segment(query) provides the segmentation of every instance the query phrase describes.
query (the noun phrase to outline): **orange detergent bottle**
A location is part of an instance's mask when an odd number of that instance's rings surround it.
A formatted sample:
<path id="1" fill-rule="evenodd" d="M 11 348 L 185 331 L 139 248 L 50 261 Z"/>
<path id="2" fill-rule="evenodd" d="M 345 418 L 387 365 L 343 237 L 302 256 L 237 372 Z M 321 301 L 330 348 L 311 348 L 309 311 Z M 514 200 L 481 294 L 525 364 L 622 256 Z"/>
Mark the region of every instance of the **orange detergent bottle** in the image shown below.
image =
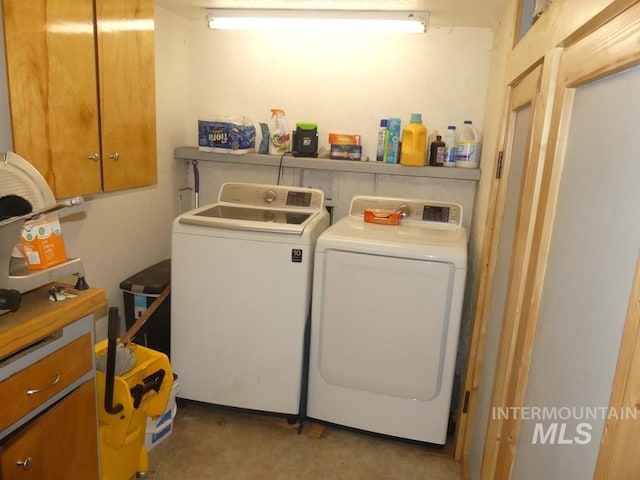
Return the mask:
<path id="1" fill-rule="evenodd" d="M 402 141 L 400 159 L 400 164 L 408 166 L 422 166 L 426 165 L 426 155 L 427 129 L 422 123 L 422 115 L 418 113 L 412 113 L 409 124 L 404 128 L 402 136 Z"/>

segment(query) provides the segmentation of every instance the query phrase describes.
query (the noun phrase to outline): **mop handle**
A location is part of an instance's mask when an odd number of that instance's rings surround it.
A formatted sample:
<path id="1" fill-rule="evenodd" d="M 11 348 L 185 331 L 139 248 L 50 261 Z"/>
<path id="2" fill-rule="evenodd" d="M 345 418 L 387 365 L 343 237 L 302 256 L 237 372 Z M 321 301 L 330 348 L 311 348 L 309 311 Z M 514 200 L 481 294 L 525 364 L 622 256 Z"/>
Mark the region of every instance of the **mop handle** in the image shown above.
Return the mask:
<path id="1" fill-rule="evenodd" d="M 170 293 L 171 289 L 169 284 L 143 313 L 121 339 L 120 342 L 126 346 L 144 325 L 147 321 L 168 296 Z"/>
<path id="2" fill-rule="evenodd" d="M 115 414 L 121 412 L 124 408 L 122 403 L 114 404 L 115 371 L 116 355 L 116 345 L 118 329 L 120 319 L 117 307 L 110 307 L 108 311 L 108 330 L 107 359 L 105 385 L 105 390 L 104 407 L 106 412 L 110 414 Z"/>

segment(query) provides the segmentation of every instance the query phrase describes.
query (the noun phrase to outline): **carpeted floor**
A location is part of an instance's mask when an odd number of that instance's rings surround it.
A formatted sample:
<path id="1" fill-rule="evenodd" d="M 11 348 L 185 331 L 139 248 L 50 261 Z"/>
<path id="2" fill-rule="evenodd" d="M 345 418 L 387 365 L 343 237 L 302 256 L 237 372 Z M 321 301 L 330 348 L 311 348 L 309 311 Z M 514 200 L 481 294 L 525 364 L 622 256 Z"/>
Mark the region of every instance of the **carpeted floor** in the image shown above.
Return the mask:
<path id="1" fill-rule="evenodd" d="M 178 410 L 171 435 L 150 450 L 150 466 L 148 478 L 152 480 L 214 479 L 219 480 L 437 480 L 460 480 L 460 468 L 449 453 L 439 449 L 340 429 L 307 422 L 302 433 L 297 434 L 297 426 L 289 426 L 284 419 L 255 415 L 189 403 Z"/>

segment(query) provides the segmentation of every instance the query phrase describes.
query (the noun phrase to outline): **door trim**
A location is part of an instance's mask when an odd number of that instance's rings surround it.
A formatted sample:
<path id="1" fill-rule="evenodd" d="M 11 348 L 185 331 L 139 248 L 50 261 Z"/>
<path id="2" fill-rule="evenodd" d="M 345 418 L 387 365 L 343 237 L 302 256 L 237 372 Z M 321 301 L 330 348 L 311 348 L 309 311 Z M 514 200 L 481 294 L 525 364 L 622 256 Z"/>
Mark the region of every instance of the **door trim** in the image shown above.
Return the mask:
<path id="1" fill-rule="evenodd" d="M 504 163 L 501 178 L 493 178 L 491 188 L 491 206 L 488 215 L 491 220 L 484 239 L 481 260 L 481 270 L 478 282 L 478 292 L 476 300 L 467 369 L 465 380 L 463 397 L 467 408 L 463 405 L 458 427 L 460 439 L 456 447 L 456 457 L 461 459 L 465 469 L 468 462 L 472 431 L 482 370 L 482 364 L 493 290 L 493 284 L 498 254 L 498 250 L 507 191 L 507 181 L 501 181 L 509 178 L 515 121 L 517 112 L 529 104 L 532 110 L 529 122 L 529 130 L 537 128 L 538 118 L 536 111 L 544 106 L 545 101 L 539 94 L 540 83 L 543 78 L 545 70 L 541 64 L 535 67 L 524 77 L 511 86 L 506 110 L 504 114 L 503 141 Z M 533 188 L 532 195 L 536 196 L 538 181 L 531 182 L 526 179 L 532 175 L 526 171 L 531 167 L 524 166 L 520 197 L 521 211 L 524 192 L 523 186 L 528 185 Z M 539 156 L 540 148 L 532 143 L 532 136 L 529 132 L 525 156 L 525 163 L 530 164 L 529 158 L 533 155 Z M 520 221 L 520 211 L 516 220 L 516 229 Z M 511 276 L 514 271 L 512 255 Z M 516 230 L 516 238 L 523 234 Z"/>
<path id="2" fill-rule="evenodd" d="M 544 162 L 551 125 L 551 115 L 555 99 L 556 83 L 562 49 L 554 49 L 545 58 L 534 116 L 534 123 L 530 134 L 531 150 L 527 157 L 522 183 L 518 216 L 515 233 L 508 292 L 504 307 L 502 329 L 491 403 L 491 407 L 519 406 L 523 404 L 527 381 L 528 367 L 531 355 L 535 325 L 531 326 L 526 315 L 530 298 L 527 294 L 527 282 L 530 265 L 530 256 L 536 245 L 533 236 L 539 208 Z M 481 478 L 508 478 L 519 433 L 519 424 L 503 418 L 490 419 L 485 440 Z"/>

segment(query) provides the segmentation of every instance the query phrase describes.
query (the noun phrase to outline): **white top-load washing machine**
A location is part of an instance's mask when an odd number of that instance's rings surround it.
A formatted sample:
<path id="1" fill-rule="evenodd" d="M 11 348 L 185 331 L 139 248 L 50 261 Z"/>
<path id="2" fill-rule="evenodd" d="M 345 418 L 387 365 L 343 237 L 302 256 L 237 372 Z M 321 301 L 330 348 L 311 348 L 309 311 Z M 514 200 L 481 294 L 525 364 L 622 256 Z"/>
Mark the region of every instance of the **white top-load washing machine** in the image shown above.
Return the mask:
<path id="1" fill-rule="evenodd" d="M 284 186 L 237 183 L 226 183 L 221 188 L 217 202 L 182 214 L 173 222 L 172 245 L 171 355 L 173 369 L 180 377 L 180 398 L 214 404 L 292 416 L 299 415 L 303 372 L 305 325 L 309 317 L 314 246 L 317 238 L 329 225 L 329 216 L 324 206 L 324 196 L 321 190 Z"/>
<path id="2" fill-rule="evenodd" d="M 311 418 L 362 430 L 435 444 L 444 444 L 446 439 L 466 272 L 467 252 L 467 234 L 462 225 L 462 209 L 458 204 L 408 199 L 359 196 L 353 198 L 349 215 L 328 228 L 316 242 L 307 415 Z M 399 225 L 366 223 L 363 216 L 366 209 L 405 213 Z"/>

